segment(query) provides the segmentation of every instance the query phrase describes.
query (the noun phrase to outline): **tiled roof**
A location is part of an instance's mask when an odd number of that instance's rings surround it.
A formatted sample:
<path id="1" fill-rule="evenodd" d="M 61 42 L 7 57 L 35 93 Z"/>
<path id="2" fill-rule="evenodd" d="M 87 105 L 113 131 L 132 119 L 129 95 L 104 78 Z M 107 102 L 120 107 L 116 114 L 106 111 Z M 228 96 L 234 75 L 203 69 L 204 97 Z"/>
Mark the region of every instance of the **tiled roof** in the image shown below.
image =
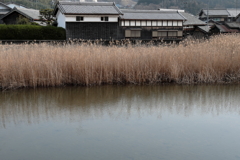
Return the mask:
<path id="1" fill-rule="evenodd" d="M 206 25 L 206 23 L 200 20 L 193 15 L 188 13 L 183 12 L 179 13 L 182 15 L 187 19 L 184 23 L 185 26 L 192 25 L 198 25 L 198 26 L 202 25 Z"/>
<path id="2" fill-rule="evenodd" d="M 12 13 L 15 12 L 19 12 L 17 13 L 21 14 L 26 17 L 34 20 L 38 20 L 40 19 L 39 15 L 40 17 L 40 13 L 39 10 L 30 9 L 22 8 L 18 8 L 16 7 L 2 17 L 1 19 L 5 18 L 6 17 Z"/>
<path id="3" fill-rule="evenodd" d="M 229 14 L 230 17 L 238 17 L 236 16 L 240 13 L 240 9 L 238 8 L 228 8 L 227 10 Z"/>
<path id="4" fill-rule="evenodd" d="M 57 3 L 56 6 L 54 10 L 54 14 L 56 15 L 58 9 L 60 10 L 62 14 L 100 14 L 105 15 L 103 14 L 112 15 L 117 15 L 122 14 L 120 10 L 116 7 L 115 3 L 111 2 L 67 2 L 61 1 Z"/>
<path id="5" fill-rule="evenodd" d="M 240 23 L 238 22 L 227 22 L 226 25 L 231 28 L 236 28 L 240 29 Z"/>
<path id="6" fill-rule="evenodd" d="M 226 17 L 230 16 L 229 12 L 225 9 L 211 9 L 207 10 L 205 9 L 203 10 L 202 10 L 205 15 L 209 14 L 207 15 L 212 16 L 228 16 Z"/>
<path id="7" fill-rule="evenodd" d="M 127 10 L 123 9 L 121 10 L 123 14 L 123 15 L 120 16 L 122 20 L 123 19 L 130 20 L 132 19 L 137 20 L 135 19 L 144 20 L 185 20 L 185 18 L 177 12 L 171 12 L 169 11 L 165 12 L 157 10 Z"/>
<path id="8" fill-rule="evenodd" d="M 210 27 L 208 26 L 197 26 L 199 29 L 207 33 L 210 31 Z"/>
<path id="9" fill-rule="evenodd" d="M 11 9 L 0 9 L 0 14 L 4 14 L 8 13 Z"/>
<path id="10" fill-rule="evenodd" d="M 240 32 L 236 29 L 231 29 L 224 25 L 216 25 L 216 26 L 220 31 L 222 33 L 235 33 Z"/>

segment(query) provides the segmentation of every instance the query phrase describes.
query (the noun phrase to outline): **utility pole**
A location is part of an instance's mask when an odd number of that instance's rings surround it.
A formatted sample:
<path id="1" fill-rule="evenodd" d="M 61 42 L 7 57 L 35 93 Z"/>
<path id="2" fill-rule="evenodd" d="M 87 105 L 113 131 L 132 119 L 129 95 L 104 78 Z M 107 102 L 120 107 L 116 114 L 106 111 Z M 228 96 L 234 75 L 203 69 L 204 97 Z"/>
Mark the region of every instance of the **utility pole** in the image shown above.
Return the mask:
<path id="1" fill-rule="evenodd" d="M 236 1 L 236 17 L 238 13 L 238 0 L 234 0 Z"/>
<path id="2" fill-rule="evenodd" d="M 209 23 L 208 25 L 209 21 L 209 2 L 208 0 L 207 13 L 207 26 L 209 26 Z"/>

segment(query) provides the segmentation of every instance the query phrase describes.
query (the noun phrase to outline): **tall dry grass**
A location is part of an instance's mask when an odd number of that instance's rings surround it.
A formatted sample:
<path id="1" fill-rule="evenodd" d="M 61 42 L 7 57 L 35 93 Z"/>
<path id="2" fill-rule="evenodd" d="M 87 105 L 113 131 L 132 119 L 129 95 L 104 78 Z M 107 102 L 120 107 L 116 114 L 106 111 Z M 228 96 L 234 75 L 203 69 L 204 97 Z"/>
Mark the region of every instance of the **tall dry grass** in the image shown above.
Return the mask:
<path id="1" fill-rule="evenodd" d="M 107 46 L 88 44 L 73 44 L 59 45 L 40 44 L 4 45 L 0 45 L 0 88 L 36 87 L 40 86 L 45 87 L 51 86 L 74 85 L 83 85 L 120 84 L 144 84 L 167 83 L 172 82 L 181 84 L 204 83 L 221 83 L 238 82 L 240 79 L 240 35 L 222 35 L 203 42 L 191 41 L 186 41 L 179 44 L 167 45 L 147 45 L 140 45 L 136 46 L 130 45 L 116 46 L 118 45 Z"/>

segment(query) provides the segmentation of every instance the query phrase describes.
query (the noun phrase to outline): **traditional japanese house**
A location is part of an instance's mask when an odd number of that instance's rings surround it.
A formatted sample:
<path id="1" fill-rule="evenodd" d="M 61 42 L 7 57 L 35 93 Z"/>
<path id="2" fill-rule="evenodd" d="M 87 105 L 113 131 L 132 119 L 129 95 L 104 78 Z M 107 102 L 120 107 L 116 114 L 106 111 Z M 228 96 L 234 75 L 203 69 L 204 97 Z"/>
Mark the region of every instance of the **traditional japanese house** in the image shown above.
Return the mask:
<path id="1" fill-rule="evenodd" d="M 199 14 L 199 18 L 200 20 L 207 21 L 207 19 L 209 19 L 213 20 L 217 22 L 231 22 L 235 21 L 237 16 L 240 12 L 240 9 L 238 8 L 230 8 L 228 9 L 212 9 L 206 10 L 208 9 L 202 9 Z"/>
<path id="2" fill-rule="evenodd" d="M 168 40 L 181 40 L 183 36 L 183 23 L 185 19 L 179 12 L 175 11 L 170 11 L 164 12 L 166 11 L 152 10 L 121 10 L 123 14 L 123 15 L 120 16 L 120 20 L 119 22 L 120 28 L 121 38 L 140 39 L 147 40 L 157 39 Z"/>
<path id="3" fill-rule="evenodd" d="M 56 4 L 54 11 L 54 15 L 56 15 L 58 27 L 62 27 L 66 29 L 66 35 L 67 39 L 87 39 L 91 40 L 98 39 L 110 40 L 113 39 L 131 39 L 150 40 L 154 39 L 169 40 L 181 40 L 183 36 L 183 23 L 185 19 L 180 13 L 176 11 L 172 12 L 165 12 L 157 10 L 120 10 L 114 3 L 110 2 L 61 2 L 61 1 Z"/>
<path id="4" fill-rule="evenodd" d="M 56 15 L 58 26 L 66 29 L 66 35 L 67 39 L 105 39 L 118 39 L 119 33 L 119 28 L 118 21 L 119 17 L 122 13 L 114 3 L 110 2 L 58 2 L 55 7 L 54 11 L 54 15 Z"/>
<path id="5" fill-rule="evenodd" d="M 224 24 L 218 24 L 216 23 L 215 25 L 211 27 L 210 31 L 211 35 L 222 34 L 227 34 L 231 33 L 229 34 L 235 33 L 239 33 L 239 29 L 229 27 L 228 25 Z"/>
<path id="6" fill-rule="evenodd" d="M 189 13 L 183 12 L 179 13 L 182 14 L 186 19 L 186 20 L 183 24 L 183 28 L 184 36 L 189 36 L 189 35 L 193 37 L 194 38 L 199 39 L 204 38 L 208 36 L 208 32 L 206 32 L 206 22 L 204 22 L 199 19 L 195 16 Z"/>

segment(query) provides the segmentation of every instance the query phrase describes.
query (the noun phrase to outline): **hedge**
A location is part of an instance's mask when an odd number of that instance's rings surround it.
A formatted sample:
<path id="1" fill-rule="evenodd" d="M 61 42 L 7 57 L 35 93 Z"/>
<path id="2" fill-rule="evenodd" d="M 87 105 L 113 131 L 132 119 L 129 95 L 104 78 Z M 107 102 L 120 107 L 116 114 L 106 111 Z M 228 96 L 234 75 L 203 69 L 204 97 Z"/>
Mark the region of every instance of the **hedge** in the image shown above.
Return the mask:
<path id="1" fill-rule="evenodd" d="M 0 40 L 66 40 L 66 36 L 65 29 L 58 27 L 50 26 L 46 26 L 28 25 L 0 25 Z"/>

